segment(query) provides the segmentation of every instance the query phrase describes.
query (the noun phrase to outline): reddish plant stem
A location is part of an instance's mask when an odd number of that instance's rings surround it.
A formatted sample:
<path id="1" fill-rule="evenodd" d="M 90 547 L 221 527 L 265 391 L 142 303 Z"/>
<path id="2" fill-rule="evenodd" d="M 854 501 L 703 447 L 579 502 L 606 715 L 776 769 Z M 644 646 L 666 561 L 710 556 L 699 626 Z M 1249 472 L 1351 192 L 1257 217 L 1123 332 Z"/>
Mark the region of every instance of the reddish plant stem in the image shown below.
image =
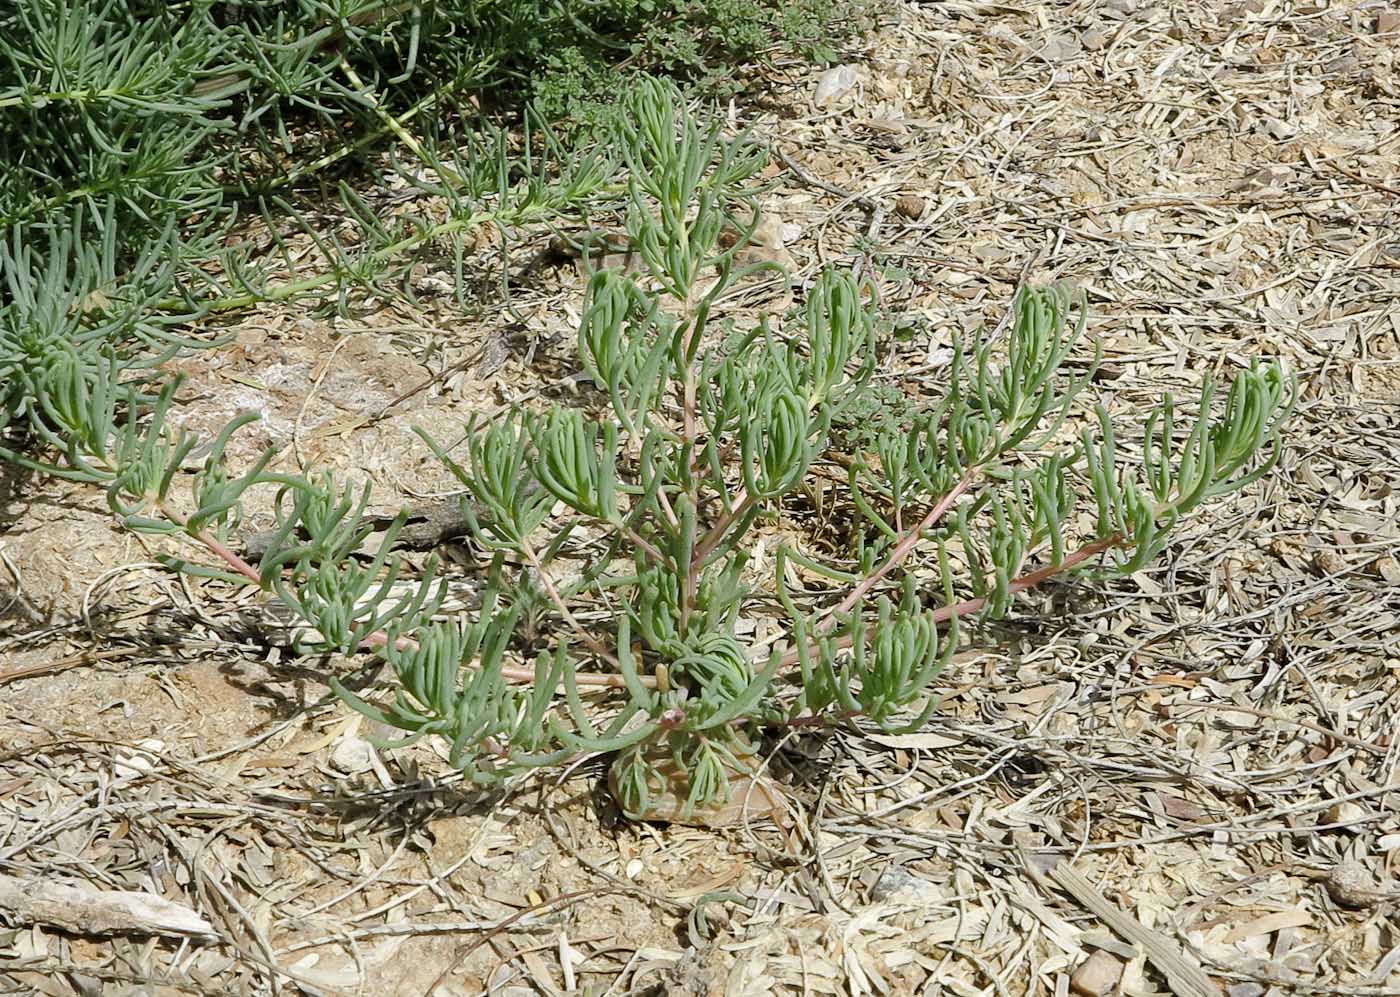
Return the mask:
<path id="1" fill-rule="evenodd" d="M 847 710 L 832 715 L 818 714 L 798 717 L 786 722 L 785 727 L 790 728 L 820 727 L 822 726 L 833 725 L 842 721 L 856 718 L 862 716 L 861 712 Z"/>
<path id="2" fill-rule="evenodd" d="M 155 505 L 165 517 L 183 529 L 188 535 L 202 544 L 236 571 L 260 587 L 262 583 L 261 574 L 246 561 L 213 536 L 206 531 L 190 528 L 187 517 L 168 507 L 166 503 L 158 501 Z"/>
<path id="3" fill-rule="evenodd" d="M 589 648 L 599 657 L 607 661 L 615 668 L 621 667 L 617 658 L 580 623 L 567 606 L 530 543 L 522 538 L 521 551 L 530 565 L 534 569 L 551 600 L 563 618 Z"/>
<path id="4" fill-rule="evenodd" d="M 1090 543 L 1069 554 L 1059 565 L 1049 565 L 1011 580 L 1008 585 L 1008 592 L 1013 595 L 1034 587 L 1108 550 L 1124 545 L 1125 541 L 1121 534 L 1116 532 L 1107 537 Z M 934 611 L 933 618 L 935 622 L 942 622 L 955 617 L 959 618 L 982 609 L 988 601 L 988 597 L 980 597 L 945 606 Z"/>
<path id="5" fill-rule="evenodd" d="M 1008 585 L 1008 592 L 1014 595 L 1043 583 L 1106 551 L 1126 544 L 1121 534 L 1116 532 L 1105 538 L 1089 543 L 1070 554 L 1060 564 L 1047 566 L 1013 579 Z M 943 606 L 933 612 L 934 622 L 943 622 L 953 618 L 960 618 L 982 609 L 988 601 L 987 597 L 980 597 Z M 796 647 L 783 654 L 780 667 L 785 670 L 798 663 L 801 654 Z M 853 640 L 849 634 L 836 640 L 836 650 L 844 650 L 852 646 Z M 818 653 L 816 641 L 810 641 L 807 648 L 809 654 Z"/>
<path id="6" fill-rule="evenodd" d="M 705 561 L 722 540 L 732 525 L 745 515 L 757 504 L 759 500 L 749 495 L 741 488 L 738 501 L 732 505 L 730 510 L 724 513 L 711 529 L 705 535 L 695 549 L 692 558 L 691 569 L 697 571 L 703 567 Z"/>
<path id="7" fill-rule="evenodd" d="M 696 381 L 692 372 L 687 371 L 687 375 L 683 383 L 683 393 L 682 397 L 683 407 L 683 446 L 688 450 L 690 459 L 688 466 L 694 467 L 694 443 L 698 439 L 697 388 Z"/>
<path id="8" fill-rule="evenodd" d="M 794 647 L 785 653 L 780 663 L 780 670 L 787 670 L 800 661 L 800 653 L 798 648 Z M 836 650 L 846 650 L 853 646 L 854 642 L 852 635 L 846 635 L 836 639 L 834 645 Z M 818 654 L 817 642 L 814 640 L 809 642 L 807 650 L 809 654 Z"/>
<path id="9" fill-rule="evenodd" d="M 955 487 L 940 499 L 919 523 L 900 540 L 884 564 L 876 571 L 860 582 L 817 626 L 818 633 L 828 630 L 835 624 L 837 615 L 848 612 L 891 571 L 905 560 L 920 540 L 923 532 L 937 523 L 948 510 L 972 485 L 976 477 L 976 469 L 969 469 Z"/>
<path id="10" fill-rule="evenodd" d="M 679 530 L 679 521 L 671 505 L 664 488 L 658 488 L 656 494 L 658 505 L 664 514 L 668 523 L 673 530 Z"/>
<path id="11" fill-rule="evenodd" d="M 699 435 L 699 426 L 696 377 L 692 364 L 684 363 L 682 386 L 682 466 L 692 516 L 698 516 L 699 504 L 699 477 L 692 465 L 696 457 L 696 445 Z M 680 576 L 680 631 L 685 634 L 696 603 L 698 584 L 698 573 L 693 555 L 690 565 L 677 564 L 676 569 Z M 682 358 L 689 358 L 694 340 L 701 332 L 693 312 L 682 345 Z"/>
<path id="12" fill-rule="evenodd" d="M 659 549 L 639 535 L 633 528 L 624 526 L 624 532 L 633 543 L 660 565 L 670 565 L 671 561 L 669 557 L 662 553 Z"/>
<path id="13" fill-rule="evenodd" d="M 642 550 L 657 563 L 666 566 L 672 566 L 671 558 L 665 554 L 661 550 L 637 533 L 635 529 L 625 523 L 617 523 L 596 517 L 595 522 L 620 530 L 637 547 Z"/>

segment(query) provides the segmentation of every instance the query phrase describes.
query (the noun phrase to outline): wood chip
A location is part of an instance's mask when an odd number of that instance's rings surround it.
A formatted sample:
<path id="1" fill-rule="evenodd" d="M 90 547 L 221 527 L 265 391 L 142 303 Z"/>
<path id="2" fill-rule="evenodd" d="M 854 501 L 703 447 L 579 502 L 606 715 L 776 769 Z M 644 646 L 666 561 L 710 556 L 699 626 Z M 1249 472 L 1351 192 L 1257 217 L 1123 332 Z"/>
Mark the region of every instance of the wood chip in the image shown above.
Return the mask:
<path id="1" fill-rule="evenodd" d="M 1220 989 L 1198 965 L 1187 960 L 1180 947 L 1160 933 L 1147 928 L 1139 921 L 1110 901 L 1068 863 L 1054 865 L 1046 874 L 1041 874 L 1028 854 L 1023 854 L 1026 869 L 1033 877 L 1048 878 L 1072 896 L 1116 933 L 1145 952 L 1149 961 L 1166 977 L 1171 992 L 1178 997 L 1219 997 Z"/>
<path id="2" fill-rule="evenodd" d="M 1268 935 L 1286 928 L 1303 926 L 1311 923 L 1313 919 L 1309 912 L 1301 910 L 1279 912 L 1255 919 L 1228 932 L 1223 939 L 1224 943 L 1229 944 L 1248 938 L 1263 935 Z"/>
<path id="3" fill-rule="evenodd" d="M 82 935 L 138 934 L 183 937 L 198 941 L 214 941 L 219 937 L 216 929 L 190 907 L 150 894 L 132 891 L 99 890 L 83 885 L 66 885 L 53 882 L 20 879 L 0 873 L 0 908 L 19 923 L 48 925 Z"/>

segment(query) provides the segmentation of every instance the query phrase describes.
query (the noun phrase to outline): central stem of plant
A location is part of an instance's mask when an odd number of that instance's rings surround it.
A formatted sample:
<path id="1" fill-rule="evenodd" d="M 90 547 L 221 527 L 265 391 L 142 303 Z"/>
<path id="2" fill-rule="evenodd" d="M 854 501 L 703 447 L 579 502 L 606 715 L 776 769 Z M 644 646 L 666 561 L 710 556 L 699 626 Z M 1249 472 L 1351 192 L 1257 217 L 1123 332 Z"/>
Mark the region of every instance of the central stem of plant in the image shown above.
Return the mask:
<path id="1" fill-rule="evenodd" d="M 691 554 L 677 560 L 682 565 L 679 634 L 683 641 L 687 635 L 696 606 L 699 582 L 702 565 L 696 562 L 694 554 L 700 504 L 700 475 L 695 465 L 699 426 L 696 373 L 692 362 L 702 330 L 702 320 L 698 314 L 693 314 L 687 319 L 681 354 L 682 386 L 682 437 L 678 465 L 683 478 L 686 506 L 677 524 L 680 549 Z"/>

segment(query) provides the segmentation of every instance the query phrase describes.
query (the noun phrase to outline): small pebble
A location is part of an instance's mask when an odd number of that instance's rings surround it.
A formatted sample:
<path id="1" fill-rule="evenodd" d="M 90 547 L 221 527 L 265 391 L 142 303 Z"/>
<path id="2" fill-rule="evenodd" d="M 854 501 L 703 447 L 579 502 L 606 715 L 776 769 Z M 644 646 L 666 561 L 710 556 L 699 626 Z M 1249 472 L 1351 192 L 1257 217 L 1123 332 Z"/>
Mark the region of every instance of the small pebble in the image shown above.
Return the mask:
<path id="1" fill-rule="evenodd" d="M 1074 971 L 1070 983 L 1070 991 L 1083 997 L 1102 997 L 1113 992 L 1122 976 L 1124 967 L 1122 962 L 1115 956 L 1103 950 L 1096 950 Z"/>
<path id="2" fill-rule="evenodd" d="M 1337 905 L 1349 909 L 1362 909 L 1376 904 L 1381 898 L 1375 882 L 1368 870 L 1357 862 L 1343 862 L 1334 867 L 1329 873 L 1325 883 L 1328 894 Z"/>
<path id="3" fill-rule="evenodd" d="M 1040 54 L 1047 60 L 1053 62 L 1061 62 L 1070 60 L 1078 56 L 1082 51 L 1082 40 L 1072 34 L 1053 35 L 1047 39 Z"/>
<path id="4" fill-rule="evenodd" d="M 1361 62 L 1358 56 L 1353 52 L 1347 52 L 1326 63 L 1325 68 L 1327 72 L 1341 75 L 1354 73 L 1360 70 Z"/>
<path id="5" fill-rule="evenodd" d="M 347 774 L 359 774 L 367 771 L 373 766 L 373 746 L 362 738 L 355 736 L 347 736 L 341 738 L 332 752 L 330 759 L 331 764 L 340 771 Z"/>
<path id="6" fill-rule="evenodd" d="M 895 205 L 896 213 L 910 220 L 916 220 L 921 217 L 928 203 L 921 196 L 906 193 L 898 198 Z"/>
<path id="7" fill-rule="evenodd" d="M 1253 982 L 1247 982 L 1232 985 L 1228 991 L 1229 997 L 1261 997 L 1265 992 L 1265 988 L 1260 984 Z"/>
<path id="8" fill-rule="evenodd" d="M 936 892 L 937 888 L 934 884 L 910 872 L 901 866 L 891 865 L 884 870 L 871 889 L 870 896 L 873 901 L 880 903 L 897 896 L 914 897 Z"/>
<path id="9" fill-rule="evenodd" d="M 827 107 L 856 86 L 859 81 L 859 76 L 854 66 L 842 65 L 827 70 L 819 80 L 813 100 L 818 107 Z"/>

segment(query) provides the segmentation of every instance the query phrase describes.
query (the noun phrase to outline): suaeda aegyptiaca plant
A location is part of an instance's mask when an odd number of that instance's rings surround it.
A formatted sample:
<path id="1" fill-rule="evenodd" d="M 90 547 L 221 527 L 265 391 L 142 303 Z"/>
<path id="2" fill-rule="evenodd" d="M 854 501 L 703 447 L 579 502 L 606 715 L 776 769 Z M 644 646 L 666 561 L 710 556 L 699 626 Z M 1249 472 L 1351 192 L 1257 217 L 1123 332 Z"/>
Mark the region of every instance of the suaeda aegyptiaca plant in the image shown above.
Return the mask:
<path id="1" fill-rule="evenodd" d="M 1138 466 L 1119 460 L 1113 429 L 1102 406 L 1074 433 L 1099 357 L 1087 347 L 1082 303 L 1062 287 L 1021 289 L 1003 340 L 954 344 L 937 401 L 848 454 L 837 454 L 834 427 L 862 400 L 876 370 L 879 314 L 873 286 L 838 268 L 819 273 L 792 315 L 742 324 L 724 316 L 727 295 L 760 267 L 741 252 L 757 223 L 762 148 L 694 117 L 666 85 L 644 84 L 631 98 L 617 142 L 628 171 L 627 241 L 640 266 L 592 273 L 578 330 L 577 357 L 596 391 L 548 408 L 518 407 L 500 419 L 470 423 L 461 457 L 422 437 L 460 483 L 472 542 L 490 557 L 477 613 L 441 620 L 441 590 L 433 565 L 405 590 L 389 534 L 373 558 L 356 557 L 368 534 L 364 493 L 328 478 L 271 474 L 266 459 L 240 477 L 225 471 L 222 454 L 234 424 L 216 442 L 194 487 L 195 513 L 180 515 L 170 496 L 175 470 L 190 444 L 162 436 L 158 418 L 85 444 L 89 467 L 101 464 L 114 509 L 135 530 L 190 535 L 233 570 L 217 572 L 273 591 L 304 620 L 306 649 L 382 655 L 400 685 L 389 703 L 334 687 L 353 708 L 408 735 L 446 738 L 452 762 L 481 784 L 595 752 L 613 755 L 611 785 L 627 814 L 656 816 L 659 796 L 678 787 L 688 814 L 725 799 L 732 776 L 753 774 L 758 741 L 768 730 L 863 721 L 888 732 L 918 729 L 938 706 L 933 684 L 960 644 L 959 624 L 1005 615 L 1017 593 L 1074 571 L 1134 572 L 1162 553 L 1178 520 L 1204 503 L 1256 480 L 1276 462 L 1294 385 L 1278 364 L 1257 364 L 1237 375 L 1220 406 L 1208 381 L 1185 428 L 1169 398 L 1147 416 Z M 849 547 L 839 558 L 813 555 L 794 500 L 837 455 L 844 468 Z M 277 535 L 254 568 L 231 550 L 241 496 L 253 485 L 279 488 Z M 796 590 L 800 573 L 827 580 L 837 597 Z M 770 560 L 753 556 L 763 533 L 782 535 Z M 1091 530 L 1078 526 L 1081 493 L 1092 503 Z M 922 576 L 907 568 L 914 552 L 924 552 Z"/>
<path id="2" fill-rule="evenodd" d="M 958 645 L 959 619 L 1002 615 L 1018 592 L 1084 565 L 1131 573 L 1162 552 L 1175 521 L 1205 501 L 1260 477 L 1277 457 L 1279 424 L 1290 403 L 1291 384 L 1277 366 L 1257 366 L 1235 379 L 1221 415 L 1212 416 L 1213 387 L 1204 386 L 1197 418 L 1182 441 L 1170 399 L 1148 417 L 1142 476 L 1120 467 L 1105 410 L 1074 446 L 1063 430 L 1098 361 L 1067 377 L 1065 362 L 1083 338 L 1083 308 L 1071 328 L 1072 295 L 1060 288 L 1024 289 L 1017 297 L 1005 345 L 955 346 L 942 399 L 904 432 L 887 432 L 848 462 L 849 495 L 859 521 L 846 562 L 835 566 L 781 544 L 763 582 L 749 569 L 755 532 L 783 512 L 833 445 L 833 425 L 875 374 L 877 314 L 874 289 L 844 271 L 826 269 L 807 291 L 805 307 L 780 325 L 766 318 L 744 330 L 716 318 L 726 294 L 755 269 L 738 256 L 745 239 L 725 238 L 726 228 L 756 226 L 759 148 L 696 121 L 658 84 L 634 100 L 622 146 L 630 172 L 628 236 L 641 272 L 598 271 L 588 285 L 577 351 L 601 398 L 597 412 L 563 404 L 470 429 L 467 457 L 459 463 L 429 440 L 468 494 L 473 535 L 481 546 L 525 569 L 503 588 L 538 587 L 560 622 L 551 650 L 540 656 L 529 708 L 531 734 L 522 744 L 518 728 L 491 734 L 499 758 L 523 760 L 546 741 L 559 752 L 616 752 L 612 783 L 626 812 L 646 816 L 653 796 L 675 782 L 661 775 L 659 759 L 683 774 L 691 809 L 724 797 L 728 775 L 750 771 L 757 738 L 768 727 L 861 717 L 889 731 L 918 728 L 938 703 L 929 688 Z M 387 709 L 350 698 L 370 716 L 417 733 L 437 724 L 460 746 L 483 742 L 480 730 L 451 718 L 474 715 L 475 684 L 488 681 L 489 666 L 460 687 L 446 680 L 455 652 L 431 693 L 424 687 L 416 653 L 394 659 L 412 694 Z M 599 728 L 582 702 L 576 678 L 594 666 L 621 679 L 620 711 Z M 792 562 L 847 589 L 842 599 L 815 607 L 790 589 L 787 568 Z M 587 561 L 565 586 L 551 571 L 576 531 L 590 537 Z M 1093 533 L 1072 546 L 1069 524 L 1080 489 L 1090 491 L 1098 515 Z M 934 551 L 939 579 L 932 592 L 900 568 L 917 547 Z M 779 635 L 765 652 L 750 639 L 756 618 L 776 622 Z M 613 622 L 600 629 L 581 622 L 575 610 L 589 603 L 605 607 Z M 561 686 L 567 708 L 555 712 L 539 696 Z M 498 638 L 515 621 L 476 624 Z"/>

